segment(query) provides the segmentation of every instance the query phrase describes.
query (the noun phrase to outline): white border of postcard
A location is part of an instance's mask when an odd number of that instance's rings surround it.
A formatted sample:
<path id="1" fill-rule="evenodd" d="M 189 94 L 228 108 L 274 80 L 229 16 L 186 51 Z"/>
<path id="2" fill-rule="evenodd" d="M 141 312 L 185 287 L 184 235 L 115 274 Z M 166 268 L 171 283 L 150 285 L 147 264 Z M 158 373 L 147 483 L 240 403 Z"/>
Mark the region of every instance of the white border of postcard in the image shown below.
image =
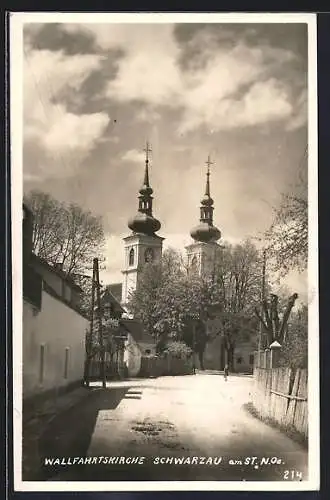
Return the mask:
<path id="1" fill-rule="evenodd" d="M 36 13 L 10 13 L 10 67 L 11 151 L 12 159 L 11 170 L 12 244 L 12 261 L 13 277 L 12 281 L 13 313 L 12 319 L 13 329 L 13 431 L 14 487 L 15 491 L 156 491 L 239 491 L 295 491 L 318 490 L 320 481 L 319 424 L 319 354 L 318 277 L 318 221 L 317 160 L 317 35 L 316 14 L 304 13 L 281 13 L 277 14 L 265 13 L 226 13 L 217 14 L 183 13 L 177 14 L 165 13 Z M 23 76 L 23 25 L 30 22 L 49 23 L 55 22 L 88 23 L 253 23 L 306 23 L 308 27 L 308 93 L 309 211 L 309 252 L 308 275 L 309 310 L 309 332 L 308 357 L 309 386 L 308 390 L 309 414 L 309 441 L 308 462 L 309 480 L 300 482 L 234 481 L 188 481 L 112 482 L 46 482 L 22 481 L 21 474 L 22 452 L 22 266 L 21 262 L 22 248 L 22 207 L 23 189 L 22 178 L 23 156 L 22 112 Z"/>

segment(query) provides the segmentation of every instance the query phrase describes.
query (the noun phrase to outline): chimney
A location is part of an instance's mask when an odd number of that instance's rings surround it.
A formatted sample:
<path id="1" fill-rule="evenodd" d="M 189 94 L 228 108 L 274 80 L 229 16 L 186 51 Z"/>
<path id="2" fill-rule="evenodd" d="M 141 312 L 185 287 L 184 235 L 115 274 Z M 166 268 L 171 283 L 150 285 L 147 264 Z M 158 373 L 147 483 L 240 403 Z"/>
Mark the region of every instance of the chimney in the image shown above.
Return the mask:
<path id="1" fill-rule="evenodd" d="M 32 253 L 33 247 L 33 214 L 31 210 L 23 203 L 23 262 L 28 263 L 30 259 Z"/>

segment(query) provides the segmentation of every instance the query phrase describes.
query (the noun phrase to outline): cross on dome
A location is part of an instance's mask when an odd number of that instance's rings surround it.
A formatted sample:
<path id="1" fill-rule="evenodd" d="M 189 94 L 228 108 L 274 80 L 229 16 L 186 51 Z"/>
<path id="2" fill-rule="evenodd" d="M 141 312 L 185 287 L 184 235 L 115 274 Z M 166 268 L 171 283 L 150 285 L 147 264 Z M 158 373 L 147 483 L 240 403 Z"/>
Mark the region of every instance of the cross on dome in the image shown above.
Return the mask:
<path id="1" fill-rule="evenodd" d="M 150 145 L 148 141 L 146 141 L 146 148 L 145 146 L 144 151 L 146 154 L 146 160 L 145 160 L 148 164 L 149 160 L 149 153 L 153 152 L 152 151 L 152 148 L 151 150 Z"/>

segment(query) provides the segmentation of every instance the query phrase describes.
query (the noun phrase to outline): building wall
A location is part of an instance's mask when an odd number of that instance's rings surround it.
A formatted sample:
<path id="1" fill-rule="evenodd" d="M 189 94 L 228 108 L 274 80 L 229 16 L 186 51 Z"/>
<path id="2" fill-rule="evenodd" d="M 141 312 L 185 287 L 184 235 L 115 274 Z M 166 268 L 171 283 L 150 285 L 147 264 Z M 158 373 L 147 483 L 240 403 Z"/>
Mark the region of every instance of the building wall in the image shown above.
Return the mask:
<path id="1" fill-rule="evenodd" d="M 67 302 L 72 304 L 77 307 L 79 306 L 80 302 L 80 292 L 74 288 L 64 279 L 51 269 L 47 268 L 42 262 L 38 261 L 38 259 L 33 259 L 33 269 L 41 275 L 45 283 L 56 292 L 56 294 L 63 298 Z"/>
<path id="2" fill-rule="evenodd" d="M 85 353 L 85 332 L 89 325 L 89 321 L 61 301 L 55 298 L 43 290 L 41 308 L 40 313 L 28 302 L 24 300 L 23 305 L 23 398 L 30 397 L 51 389 L 56 389 L 80 381 L 83 377 Z"/>
<path id="3" fill-rule="evenodd" d="M 135 377 L 139 374 L 141 366 L 141 351 L 138 345 L 135 341 L 131 334 L 127 334 L 129 335 L 125 344 L 124 361 L 127 367 L 129 377 Z"/>
<path id="4" fill-rule="evenodd" d="M 155 343 L 141 342 L 139 342 L 140 351 L 144 357 L 153 356 L 156 354 L 156 347 Z"/>
<path id="5" fill-rule="evenodd" d="M 252 341 L 251 343 L 246 343 L 238 344 L 234 352 L 234 367 L 236 372 L 247 373 L 252 373 L 253 369 L 254 359 L 254 353 L 255 347 Z"/>
<path id="6" fill-rule="evenodd" d="M 212 341 L 208 342 L 204 354 L 204 365 L 205 369 L 212 370 L 223 370 L 224 366 L 224 356 L 222 344 L 222 339 L 220 335 L 215 337 Z M 197 360 L 197 355 L 196 358 Z"/>
<path id="7" fill-rule="evenodd" d="M 252 373 L 253 369 L 254 355 L 254 349 L 255 349 L 253 341 L 239 344 L 235 347 L 234 353 L 233 364 L 235 374 L 236 373 Z M 205 369 L 214 370 L 224 370 L 225 358 L 224 348 L 222 344 L 222 337 L 219 335 L 207 344 L 204 354 L 204 365 Z"/>
<path id="8" fill-rule="evenodd" d="M 138 283 L 138 279 L 145 263 L 145 251 L 150 248 L 153 250 L 154 257 L 154 262 L 160 261 L 162 254 L 162 248 L 163 238 L 156 235 L 154 236 L 149 236 L 141 234 L 133 234 L 124 238 L 125 252 L 125 264 L 123 272 L 122 270 L 123 275 L 122 298 L 122 305 L 126 307 L 130 293 L 136 290 Z M 132 264 L 130 264 L 129 256 L 132 249 L 134 252 L 134 260 Z"/>
<path id="9" fill-rule="evenodd" d="M 206 277 L 214 272 L 214 268 L 216 263 L 221 260 L 221 246 L 217 243 L 210 243 L 196 242 L 186 247 L 187 257 L 187 263 L 189 268 L 191 269 L 195 268 L 198 274 Z"/>
<path id="10" fill-rule="evenodd" d="M 53 272 L 49 269 L 47 269 L 40 261 L 39 263 L 37 259 L 33 262 L 33 267 L 42 277 L 45 282 L 60 296 L 62 296 L 64 291 L 63 288 L 64 287 L 63 280 L 60 276 L 54 272 Z"/>

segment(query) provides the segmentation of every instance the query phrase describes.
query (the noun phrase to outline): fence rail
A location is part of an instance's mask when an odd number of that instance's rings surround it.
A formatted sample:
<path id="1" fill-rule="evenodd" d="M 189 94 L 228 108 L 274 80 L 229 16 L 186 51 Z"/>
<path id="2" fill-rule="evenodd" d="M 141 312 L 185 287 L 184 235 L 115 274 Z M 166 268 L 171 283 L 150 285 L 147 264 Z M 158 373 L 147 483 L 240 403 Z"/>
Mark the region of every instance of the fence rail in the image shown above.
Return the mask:
<path id="1" fill-rule="evenodd" d="M 255 368 L 254 373 L 254 389 L 252 397 L 252 403 L 259 416 L 264 419 L 269 419 L 275 422 L 284 428 L 293 428 L 307 439 L 308 435 L 308 415 L 307 392 L 307 383 L 308 381 L 307 370 L 299 369 L 295 372 L 288 368 L 275 368 L 271 369 L 261 368 Z"/>

